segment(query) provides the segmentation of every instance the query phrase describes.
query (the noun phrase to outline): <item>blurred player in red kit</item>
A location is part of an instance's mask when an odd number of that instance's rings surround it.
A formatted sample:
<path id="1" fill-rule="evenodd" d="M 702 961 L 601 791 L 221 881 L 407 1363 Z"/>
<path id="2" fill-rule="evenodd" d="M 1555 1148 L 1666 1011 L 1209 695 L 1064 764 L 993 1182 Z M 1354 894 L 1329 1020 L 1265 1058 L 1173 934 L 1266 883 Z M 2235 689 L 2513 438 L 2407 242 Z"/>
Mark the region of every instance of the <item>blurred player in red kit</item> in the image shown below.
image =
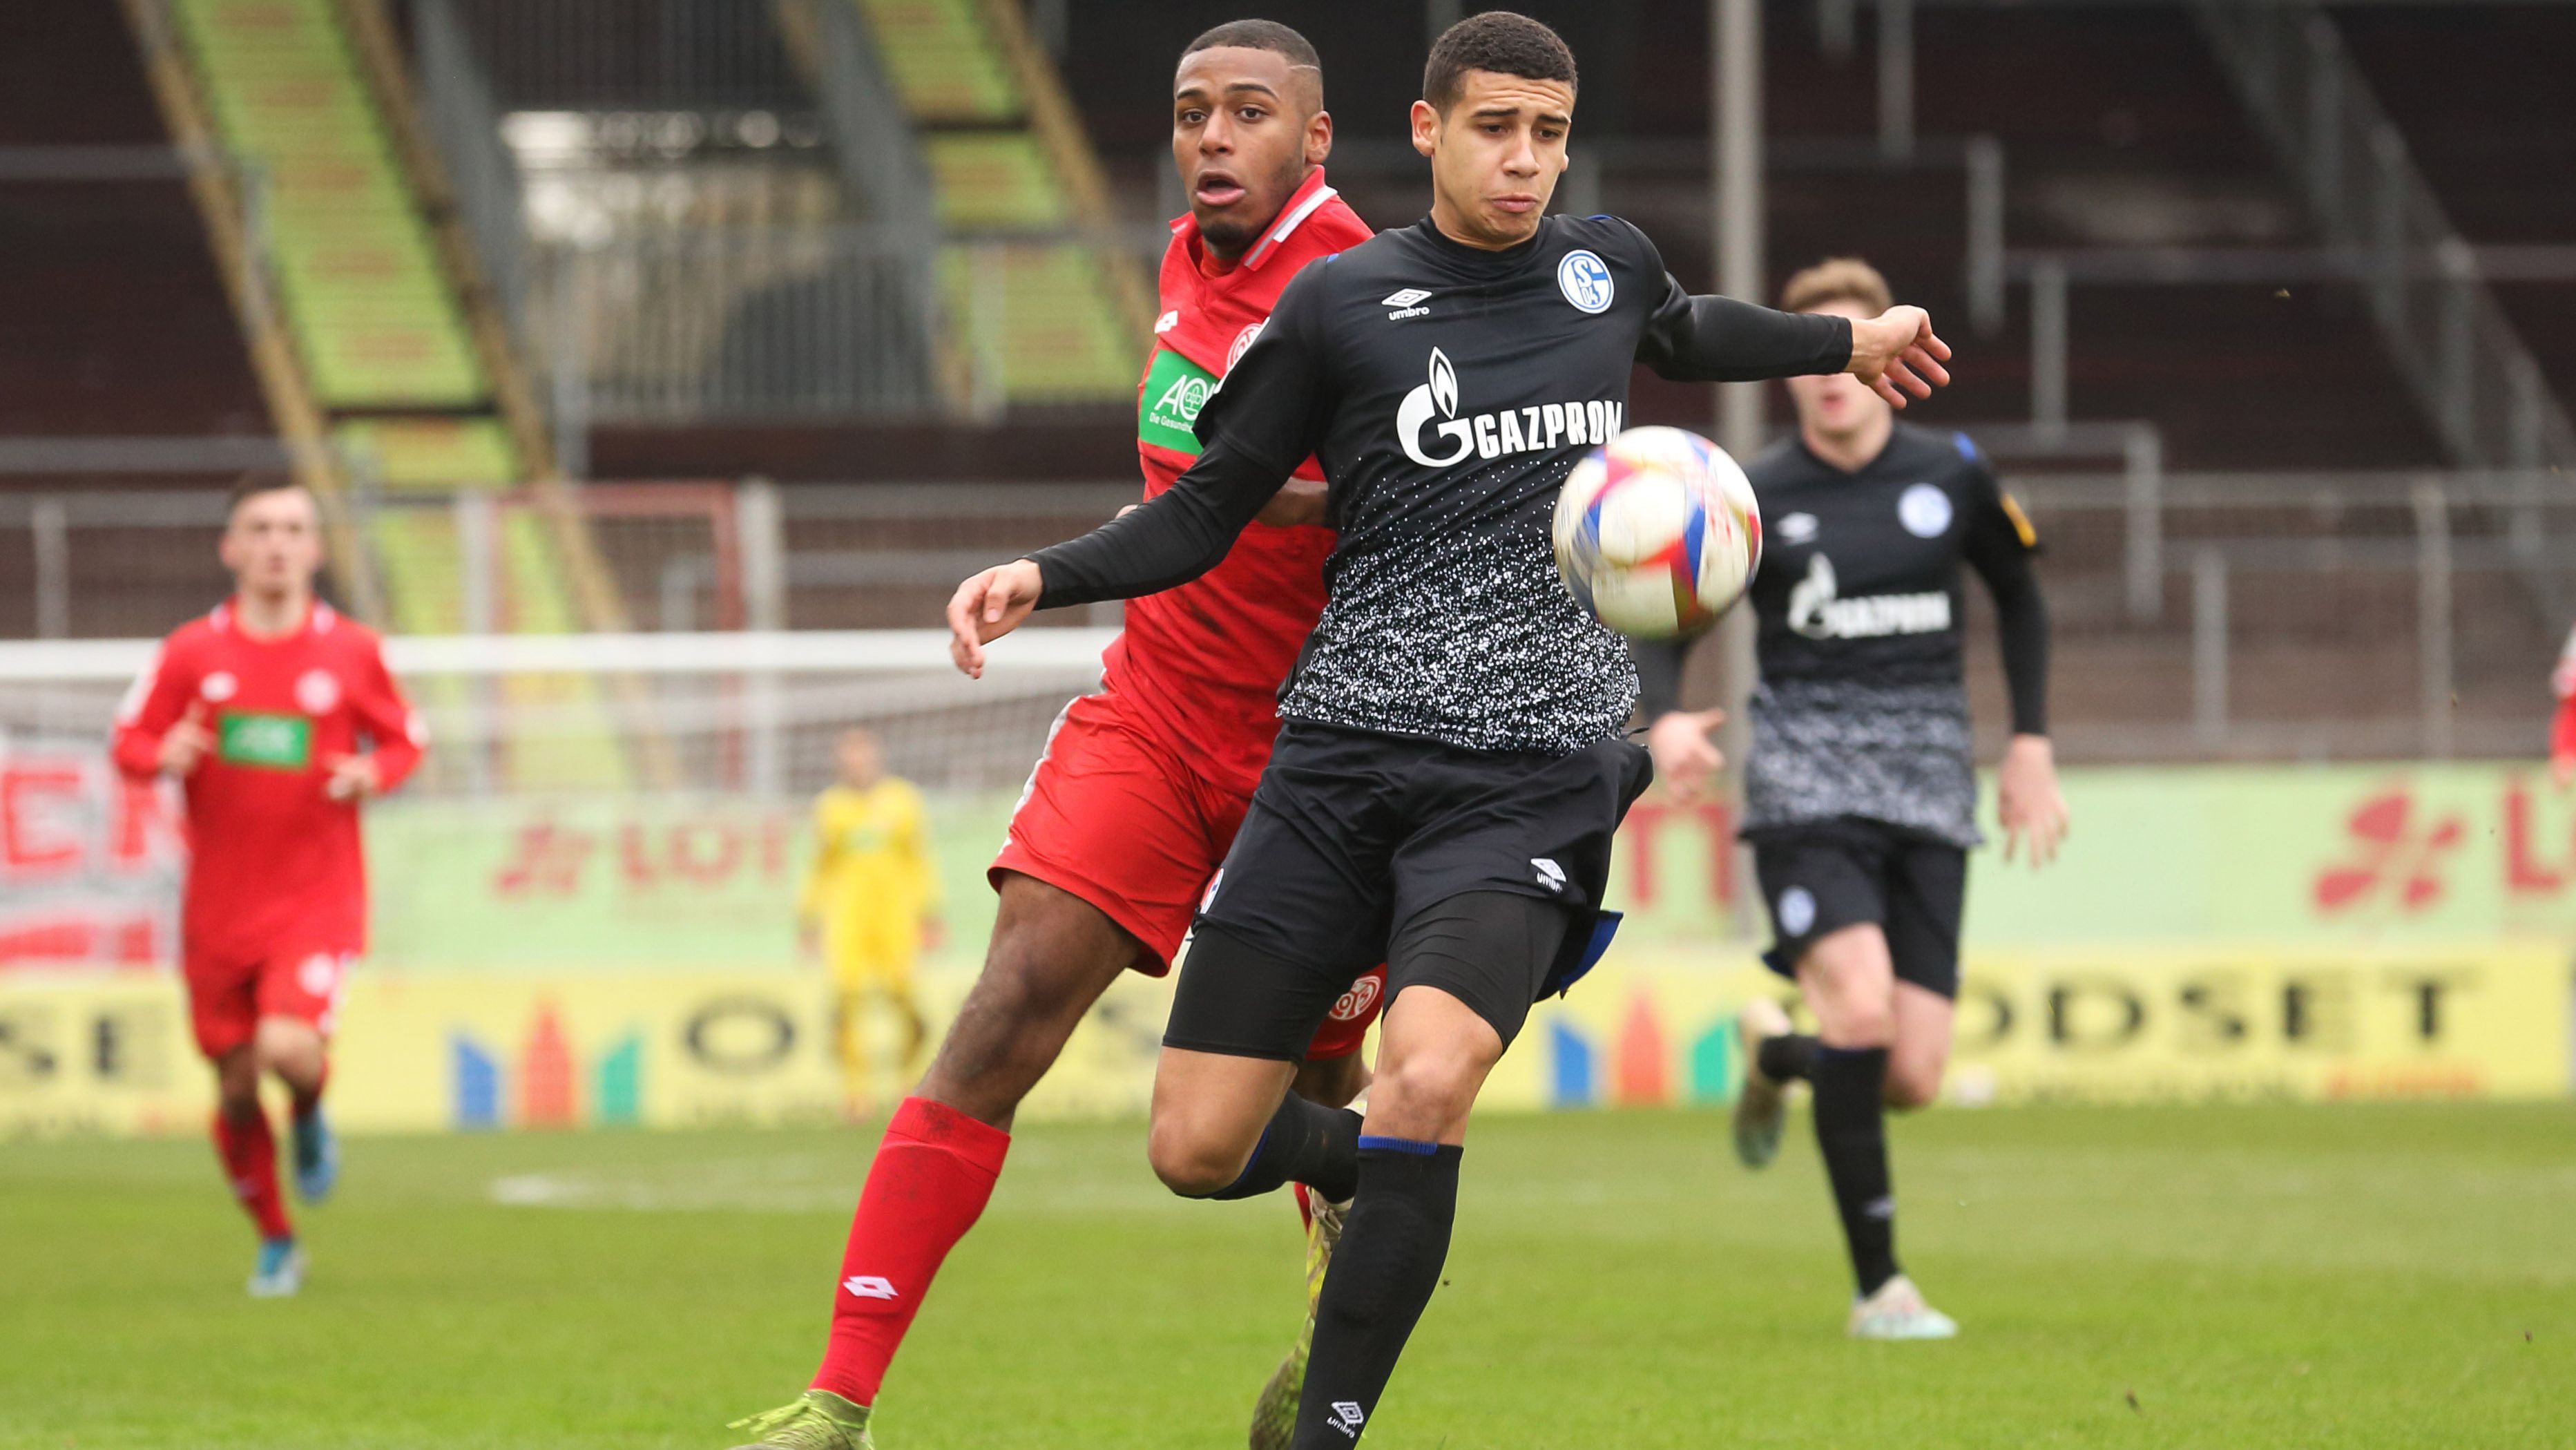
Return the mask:
<path id="1" fill-rule="evenodd" d="M 2551 737 L 2550 751 L 2553 780 L 2562 791 L 2576 785 L 2576 628 L 2572 628 L 2553 675 L 2553 684 L 2558 700 Z"/>
<path id="2" fill-rule="evenodd" d="M 1190 585 L 1130 603 L 1122 636 L 1104 655 L 1104 690 L 1075 701 L 1057 721 L 990 873 L 1000 905 L 984 968 L 920 1085 L 894 1112 L 861 1194 L 835 1290 L 832 1328 L 822 1364 L 800 1401 L 735 1424 L 754 1433 L 753 1450 L 866 1450 L 879 1386 L 948 1251 L 978 1219 L 1001 1169 L 1015 1112 L 1100 995 L 1127 970 L 1165 974 L 1241 822 L 1278 730 L 1275 695 L 1323 608 L 1322 569 L 1335 537 L 1320 527 L 1323 476 L 1311 458 L 1219 568 Z M 1237 21 L 1205 32 L 1181 54 L 1171 96 L 1174 160 L 1191 199 L 1163 261 L 1156 338 L 1138 394 L 1137 439 L 1147 498 L 1166 489 L 1197 456 L 1196 415 L 1299 270 L 1372 235 L 1324 179 L 1331 134 L 1317 55 L 1301 35 L 1271 21 Z M 1357 1058 L 1383 979 L 1373 974 L 1357 982 L 1307 1049 L 1295 1090 L 1331 1107 L 1351 1102 L 1365 1080 Z M 1260 1398 L 1253 1444 L 1284 1438 L 1305 1365 L 1303 1339 Z M 1309 1225 L 1309 1290 L 1322 1271 L 1347 1185 L 1321 1203 Z M 1233 1197 L 1236 1165 L 1220 1168 L 1201 1196 Z M 1355 1138 L 1359 1115 L 1335 1120 Z"/>
<path id="3" fill-rule="evenodd" d="M 183 782 L 192 852 L 184 890 L 182 949 L 195 1040 L 216 1071 L 220 1101 L 212 1132 L 229 1181 L 263 1238 L 249 1292 L 267 1298 L 297 1291 L 305 1264 L 279 1191 L 275 1138 L 258 1094 L 263 1075 L 275 1074 L 291 1094 L 297 1190 L 310 1203 L 327 1196 L 337 1176 L 337 1146 L 321 1111 L 330 1034 L 345 972 L 365 945 L 366 907 L 359 802 L 397 786 L 421 759 L 420 725 L 383 663 L 377 635 L 315 598 L 314 581 L 324 557 L 318 503 L 308 490 L 277 477 L 254 475 L 236 486 L 219 552 L 237 587 L 229 600 L 170 634 L 119 710 L 112 750 L 119 768 L 137 780 L 167 773 Z"/>

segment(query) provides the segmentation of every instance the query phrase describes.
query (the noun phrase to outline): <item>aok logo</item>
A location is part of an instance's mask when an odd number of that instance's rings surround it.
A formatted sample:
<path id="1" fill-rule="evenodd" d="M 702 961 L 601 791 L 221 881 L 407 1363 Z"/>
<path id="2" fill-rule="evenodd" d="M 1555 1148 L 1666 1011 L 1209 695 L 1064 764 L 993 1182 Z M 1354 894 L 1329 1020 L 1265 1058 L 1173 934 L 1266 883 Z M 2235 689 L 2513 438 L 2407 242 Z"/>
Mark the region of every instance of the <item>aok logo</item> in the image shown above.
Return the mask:
<path id="1" fill-rule="evenodd" d="M 1156 396 L 1151 405 L 1151 421 L 1164 426 L 1185 429 L 1192 428 L 1213 388 L 1211 380 L 1200 374 L 1186 373 L 1176 377 Z"/>
<path id="2" fill-rule="evenodd" d="M 2466 832 L 2457 813 L 2428 819 L 2417 815 L 2411 793 L 2400 790 L 2373 797 L 2355 809 L 2346 820 L 2347 850 L 2344 858 L 2319 871 L 2312 886 L 2313 902 L 2325 913 L 2343 912 L 2383 901 L 2409 914 L 2424 911 L 2440 901 L 2445 889 L 2441 871 L 2443 859 L 2458 849 Z"/>

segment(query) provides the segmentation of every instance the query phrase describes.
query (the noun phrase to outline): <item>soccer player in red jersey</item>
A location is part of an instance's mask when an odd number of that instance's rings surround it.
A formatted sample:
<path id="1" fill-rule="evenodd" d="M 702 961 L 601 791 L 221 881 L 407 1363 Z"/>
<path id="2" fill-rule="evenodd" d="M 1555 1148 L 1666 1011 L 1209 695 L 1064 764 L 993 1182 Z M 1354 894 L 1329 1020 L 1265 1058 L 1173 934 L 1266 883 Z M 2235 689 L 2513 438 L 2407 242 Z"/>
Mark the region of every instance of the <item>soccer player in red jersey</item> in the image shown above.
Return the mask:
<path id="1" fill-rule="evenodd" d="M 1122 637 L 1104 655 L 1104 691 L 1075 701 L 1057 721 L 991 870 L 1000 908 L 983 970 L 918 1089 L 894 1112 L 865 1184 L 837 1284 L 829 1345 L 810 1389 L 797 1403 L 742 1422 L 763 1447 L 846 1450 L 872 1445 L 868 1426 L 881 1380 L 946 1254 L 979 1217 L 1002 1165 L 1014 1113 L 1097 998 L 1126 970 L 1165 974 L 1243 817 L 1276 733 L 1275 695 L 1324 606 L 1321 570 L 1334 536 L 1304 521 L 1321 517 L 1322 473 L 1312 460 L 1217 569 L 1190 585 L 1129 604 Z M 1148 498 L 1168 487 L 1196 457 L 1195 416 L 1299 268 L 1372 235 L 1324 179 L 1332 132 L 1315 51 L 1296 31 L 1267 21 L 1237 21 L 1202 34 L 1181 56 L 1172 103 L 1174 158 L 1191 200 L 1162 263 L 1156 339 L 1138 394 L 1138 450 Z M 1297 1080 L 1300 1093 L 1328 1104 L 1347 1103 L 1363 1085 L 1356 1053 L 1377 1005 L 1377 979 L 1363 978 L 1322 1029 Z M 1208 1196 L 1234 1196 L 1220 1175 Z"/>
<path id="2" fill-rule="evenodd" d="M 2572 628 L 2552 677 L 2558 705 L 2553 724 L 2550 748 L 2552 775 L 2557 787 L 2563 791 L 2576 786 L 2576 628 Z"/>
<path id="3" fill-rule="evenodd" d="M 219 553 L 237 582 L 231 599 L 169 635 L 120 708 L 111 749 L 120 769 L 135 780 L 167 774 L 182 780 L 192 849 L 184 891 L 181 950 L 196 1043 L 215 1068 L 220 1102 L 211 1130 L 229 1181 L 263 1238 L 249 1292 L 266 1298 L 296 1293 L 304 1266 L 280 1192 L 272 1127 L 258 1097 L 262 1076 L 275 1074 L 291 1094 L 297 1188 L 308 1203 L 326 1197 L 337 1177 L 337 1147 L 321 1111 L 330 1033 L 345 973 L 365 943 L 366 910 L 359 802 L 397 786 L 419 762 L 423 741 L 417 719 L 384 665 L 376 635 L 314 597 L 323 550 L 317 501 L 304 487 L 257 474 L 236 487 Z"/>

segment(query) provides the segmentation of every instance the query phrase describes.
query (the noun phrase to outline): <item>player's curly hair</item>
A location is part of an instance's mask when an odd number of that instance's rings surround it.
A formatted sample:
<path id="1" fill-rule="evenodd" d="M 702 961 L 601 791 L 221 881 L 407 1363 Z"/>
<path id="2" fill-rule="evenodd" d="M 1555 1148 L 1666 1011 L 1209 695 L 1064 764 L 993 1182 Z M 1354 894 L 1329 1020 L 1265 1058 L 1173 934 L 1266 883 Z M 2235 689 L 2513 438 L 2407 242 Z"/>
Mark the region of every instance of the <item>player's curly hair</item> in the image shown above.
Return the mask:
<path id="1" fill-rule="evenodd" d="M 1830 257 L 1793 275 L 1784 286 L 1779 308 L 1792 313 L 1810 311 L 1835 301 L 1853 301 L 1873 315 L 1884 312 L 1894 305 L 1889 284 L 1877 269 L 1858 257 Z"/>
<path id="2" fill-rule="evenodd" d="M 1433 45 L 1425 68 L 1422 98 L 1444 116 L 1458 98 L 1460 80 L 1467 71 L 1478 70 L 1536 80 L 1561 81 L 1574 88 L 1579 77 L 1573 52 L 1553 29 L 1538 21 L 1509 11 L 1490 11 L 1468 16 L 1445 30 Z"/>

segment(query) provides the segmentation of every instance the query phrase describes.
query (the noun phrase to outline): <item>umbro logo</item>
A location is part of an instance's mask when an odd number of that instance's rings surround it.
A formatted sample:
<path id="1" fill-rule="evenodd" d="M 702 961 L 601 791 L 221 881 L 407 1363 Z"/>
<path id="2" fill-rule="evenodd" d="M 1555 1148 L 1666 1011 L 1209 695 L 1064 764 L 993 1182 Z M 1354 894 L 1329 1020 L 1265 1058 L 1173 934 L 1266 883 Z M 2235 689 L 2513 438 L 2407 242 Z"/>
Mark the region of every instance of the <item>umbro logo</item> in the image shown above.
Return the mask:
<path id="1" fill-rule="evenodd" d="M 1568 879 L 1565 870 L 1553 858 L 1532 858 L 1530 863 L 1539 883 L 1553 891 L 1564 891 Z"/>
<path id="2" fill-rule="evenodd" d="M 891 1300 L 899 1297 L 897 1290 L 887 1279 L 879 1276 L 862 1276 L 851 1276 L 844 1281 L 842 1287 L 853 1296 L 866 1299 Z"/>
<path id="3" fill-rule="evenodd" d="M 1432 295 L 1428 290 L 1405 288 L 1390 294 L 1382 300 L 1382 305 L 1395 309 L 1388 314 L 1388 320 L 1400 320 L 1415 316 L 1426 315 L 1429 309 L 1419 305 Z"/>
<path id="4" fill-rule="evenodd" d="M 1365 1420 L 1365 1411 L 1356 1402 L 1342 1401 L 1331 1404 L 1331 1417 L 1328 1423 L 1335 1429 L 1355 1440 Z"/>

